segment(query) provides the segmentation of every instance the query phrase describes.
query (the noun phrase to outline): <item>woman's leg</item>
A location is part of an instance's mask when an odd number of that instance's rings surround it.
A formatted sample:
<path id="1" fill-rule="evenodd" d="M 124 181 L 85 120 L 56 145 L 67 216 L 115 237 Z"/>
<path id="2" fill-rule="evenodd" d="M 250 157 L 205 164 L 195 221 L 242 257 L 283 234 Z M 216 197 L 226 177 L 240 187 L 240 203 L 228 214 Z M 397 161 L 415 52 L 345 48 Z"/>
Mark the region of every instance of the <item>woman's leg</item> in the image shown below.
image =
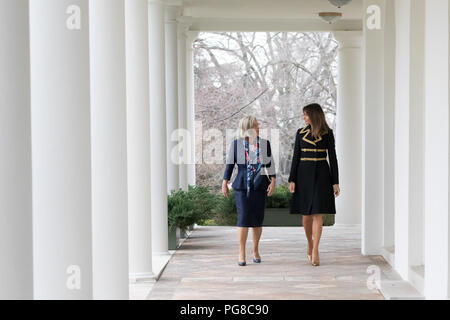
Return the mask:
<path id="1" fill-rule="evenodd" d="M 246 260 L 246 243 L 248 235 L 248 227 L 238 227 L 239 248 L 239 262 L 245 262 Z"/>
<path id="2" fill-rule="evenodd" d="M 308 243 L 308 246 L 307 253 L 310 257 L 312 255 L 313 245 L 313 217 L 310 215 L 303 215 L 302 219 L 302 223 L 304 227 L 305 232 Z"/>
<path id="3" fill-rule="evenodd" d="M 261 258 L 259 254 L 259 242 L 261 237 L 262 231 L 262 227 L 254 227 L 252 228 L 253 242 L 253 252 L 254 258 L 259 259 Z"/>
<path id="4" fill-rule="evenodd" d="M 313 246 L 312 261 L 313 263 L 318 265 L 320 261 L 319 258 L 319 251 L 318 251 L 320 239 L 321 238 L 323 221 L 322 216 L 321 214 L 314 214 L 313 217 Z"/>

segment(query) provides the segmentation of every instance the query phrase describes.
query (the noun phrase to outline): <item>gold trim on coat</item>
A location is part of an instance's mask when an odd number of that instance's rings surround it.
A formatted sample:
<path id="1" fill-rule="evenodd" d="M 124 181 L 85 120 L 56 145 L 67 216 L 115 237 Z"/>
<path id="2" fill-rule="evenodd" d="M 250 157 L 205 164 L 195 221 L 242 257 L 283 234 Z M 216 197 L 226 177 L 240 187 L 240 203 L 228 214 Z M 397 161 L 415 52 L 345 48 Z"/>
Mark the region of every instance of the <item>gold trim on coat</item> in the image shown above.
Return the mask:
<path id="1" fill-rule="evenodd" d="M 326 149 L 312 149 L 302 148 L 301 150 L 305 152 L 325 152 L 328 150 Z"/>
<path id="2" fill-rule="evenodd" d="M 299 160 L 304 161 L 320 161 L 327 160 L 327 158 L 302 158 Z"/>
<path id="3" fill-rule="evenodd" d="M 307 129 L 308 127 L 308 126 L 301 129 L 300 134 L 307 133 L 301 138 L 305 141 L 315 146 L 316 146 L 316 143 L 322 140 L 322 136 L 320 135 L 316 140 L 312 141 L 306 138 L 311 131 L 311 129 Z"/>

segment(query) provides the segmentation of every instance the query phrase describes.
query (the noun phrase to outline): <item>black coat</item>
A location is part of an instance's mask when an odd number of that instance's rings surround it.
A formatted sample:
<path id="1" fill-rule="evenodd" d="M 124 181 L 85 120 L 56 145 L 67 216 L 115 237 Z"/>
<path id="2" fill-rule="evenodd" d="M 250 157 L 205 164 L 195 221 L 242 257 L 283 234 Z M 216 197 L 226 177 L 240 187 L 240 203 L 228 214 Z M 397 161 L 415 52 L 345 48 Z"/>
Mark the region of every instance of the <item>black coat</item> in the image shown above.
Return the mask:
<path id="1" fill-rule="evenodd" d="M 312 138 L 311 127 L 309 124 L 307 127 L 302 128 L 297 131 L 296 136 L 289 181 L 295 183 L 295 192 L 292 196 L 291 207 L 290 213 L 307 215 L 314 214 L 336 214 L 335 199 L 333 187 L 334 184 L 339 184 L 338 171 L 338 167 L 335 148 L 335 141 L 333 133 L 331 129 L 325 134 L 316 139 Z M 329 162 L 327 160 L 327 153 Z"/>
<path id="2" fill-rule="evenodd" d="M 230 145 L 229 150 L 227 155 L 226 166 L 223 178 L 225 180 L 230 180 L 235 166 L 237 163 L 238 173 L 231 187 L 235 190 L 247 190 L 247 169 L 245 155 L 245 149 L 243 143 L 243 139 L 239 138 L 234 140 Z M 276 177 L 275 169 L 275 165 L 272 154 L 270 142 L 265 139 L 260 139 L 260 154 L 262 166 L 260 171 L 254 178 L 254 190 L 267 190 L 272 177 Z"/>

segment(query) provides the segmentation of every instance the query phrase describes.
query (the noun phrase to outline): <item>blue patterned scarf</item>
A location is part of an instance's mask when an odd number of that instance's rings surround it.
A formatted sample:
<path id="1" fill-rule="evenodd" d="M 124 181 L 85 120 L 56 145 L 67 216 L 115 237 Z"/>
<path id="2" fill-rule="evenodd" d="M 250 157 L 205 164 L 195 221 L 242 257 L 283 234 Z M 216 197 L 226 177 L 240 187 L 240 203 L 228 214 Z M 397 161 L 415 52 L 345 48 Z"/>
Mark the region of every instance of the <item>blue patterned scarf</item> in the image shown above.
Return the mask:
<path id="1" fill-rule="evenodd" d="M 248 138 L 244 138 L 244 145 L 246 158 L 247 172 L 247 197 L 251 196 L 250 195 L 251 186 L 252 186 L 254 181 L 254 177 L 257 175 L 261 168 L 262 162 L 261 164 L 260 155 L 260 139 L 258 135 L 257 140 L 256 152 L 254 152 L 250 153 L 249 146 L 249 142 Z"/>

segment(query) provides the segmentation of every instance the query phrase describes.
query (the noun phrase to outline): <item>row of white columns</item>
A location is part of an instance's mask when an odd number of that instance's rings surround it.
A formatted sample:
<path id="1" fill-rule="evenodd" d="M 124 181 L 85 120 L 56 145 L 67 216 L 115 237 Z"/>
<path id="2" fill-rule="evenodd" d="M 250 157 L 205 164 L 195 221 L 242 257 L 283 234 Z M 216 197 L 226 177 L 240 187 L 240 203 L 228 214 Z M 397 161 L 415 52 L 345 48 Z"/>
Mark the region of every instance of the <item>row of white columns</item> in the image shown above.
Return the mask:
<path id="1" fill-rule="evenodd" d="M 363 135 L 364 139 L 363 162 L 363 195 L 362 248 L 363 254 L 380 254 L 390 245 L 395 249 L 394 266 L 401 276 L 412 284 L 429 299 L 446 299 L 450 297 L 449 187 L 449 58 L 449 24 L 450 8 L 447 0 L 425 1 L 417 0 L 365 0 L 364 43 L 364 96 Z M 382 27 L 373 29 L 367 21 L 373 14 L 374 5 L 380 9 Z M 422 281 L 417 280 L 424 272 Z"/>
<path id="2" fill-rule="evenodd" d="M 179 31 L 176 20 L 178 8 L 166 6 L 162 1 L 125 0 L 50 0 L 46 1 L 8 0 L 0 3 L 0 38 L 4 41 L 0 55 L 0 129 L 0 147 L 4 154 L 0 161 L 0 281 L 0 298 L 75 299 L 127 299 L 129 278 L 134 280 L 152 278 L 152 253 L 168 254 L 167 203 L 168 184 L 172 189 L 187 188 L 188 178 L 187 165 L 168 165 L 167 132 L 187 125 L 188 119 L 179 119 L 179 113 L 186 115 L 188 62 L 177 55 L 183 53 L 184 33 L 188 26 L 185 21 Z"/>
<path id="3" fill-rule="evenodd" d="M 450 8 L 447 0 L 430 1 L 420 0 L 364 0 L 363 60 L 361 80 L 359 33 L 355 32 L 335 32 L 334 36 L 339 43 L 339 69 L 337 123 L 337 145 L 340 167 L 342 195 L 337 200 L 337 224 L 357 224 L 362 222 L 362 253 L 368 255 L 394 251 L 393 266 L 405 280 L 409 281 L 427 298 L 450 298 L 450 281 L 449 158 L 449 13 Z"/>

